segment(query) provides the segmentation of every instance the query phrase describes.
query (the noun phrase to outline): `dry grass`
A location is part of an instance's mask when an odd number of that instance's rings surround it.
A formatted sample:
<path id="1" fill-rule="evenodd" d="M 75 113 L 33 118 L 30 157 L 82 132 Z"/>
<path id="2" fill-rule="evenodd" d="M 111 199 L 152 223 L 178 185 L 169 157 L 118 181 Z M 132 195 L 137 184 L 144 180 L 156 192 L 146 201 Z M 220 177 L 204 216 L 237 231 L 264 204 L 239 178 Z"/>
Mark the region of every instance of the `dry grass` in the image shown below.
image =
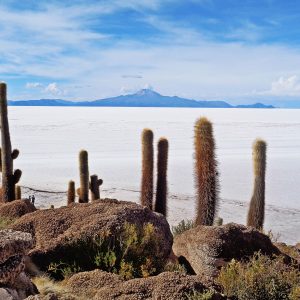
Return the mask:
<path id="1" fill-rule="evenodd" d="M 64 281 L 55 281 L 51 279 L 48 276 L 44 275 L 43 276 L 39 276 L 32 279 L 33 282 L 37 287 L 41 295 L 45 296 L 50 294 L 54 294 L 58 296 L 59 299 L 66 300 L 84 300 L 84 298 L 82 297 L 76 296 L 69 292 L 66 286 Z"/>

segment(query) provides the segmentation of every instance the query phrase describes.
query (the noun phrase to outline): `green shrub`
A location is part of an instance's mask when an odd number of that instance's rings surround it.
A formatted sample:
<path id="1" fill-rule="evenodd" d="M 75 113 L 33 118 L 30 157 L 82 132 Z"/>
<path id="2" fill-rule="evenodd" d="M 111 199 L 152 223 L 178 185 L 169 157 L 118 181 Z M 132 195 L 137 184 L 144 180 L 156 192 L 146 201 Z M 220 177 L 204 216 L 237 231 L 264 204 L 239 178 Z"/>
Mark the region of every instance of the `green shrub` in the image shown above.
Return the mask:
<path id="1" fill-rule="evenodd" d="M 214 295 L 214 292 L 209 290 L 206 291 L 202 293 L 195 291 L 194 291 L 191 293 L 187 295 L 186 294 L 186 299 L 189 300 L 212 300 Z"/>
<path id="2" fill-rule="evenodd" d="M 7 217 L 0 217 L 0 229 L 3 229 L 7 228 L 7 227 L 15 222 L 15 220 Z"/>
<path id="3" fill-rule="evenodd" d="M 118 274 L 127 279 L 139 277 L 146 277 L 160 273 L 163 270 L 164 264 L 163 260 L 155 258 L 155 253 L 159 253 L 160 242 L 161 238 L 159 233 L 155 231 L 153 224 L 147 223 L 140 227 L 136 226 L 135 224 L 125 223 L 123 230 L 118 236 L 113 236 L 108 232 L 93 239 L 88 239 L 69 246 L 67 250 L 68 255 L 63 256 L 59 262 L 52 262 L 48 267 L 48 271 L 55 279 L 61 279 L 69 276 L 73 273 L 81 271 L 89 271 L 98 268 L 102 270 Z"/>
<path id="4" fill-rule="evenodd" d="M 182 220 L 178 225 L 174 226 L 172 226 L 172 230 L 173 236 L 179 235 L 180 234 L 190 229 L 195 227 L 195 224 L 193 220 Z"/>
<path id="5" fill-rule="evenodd" d="M 240 262 L 233 260 L 225 267 L 221 271 L 217 279 L 217 283 L 220 284 L 223 293 L 229 297 L 235 297 L 240 300 L 283 300 L 287 299 L 294 300 L 299 296 L 300 280 L 300 271 L 294 266 L 289 266 L 285 264 L 282 257 L 270 258 L 257 252 L 249 262 Z"/>

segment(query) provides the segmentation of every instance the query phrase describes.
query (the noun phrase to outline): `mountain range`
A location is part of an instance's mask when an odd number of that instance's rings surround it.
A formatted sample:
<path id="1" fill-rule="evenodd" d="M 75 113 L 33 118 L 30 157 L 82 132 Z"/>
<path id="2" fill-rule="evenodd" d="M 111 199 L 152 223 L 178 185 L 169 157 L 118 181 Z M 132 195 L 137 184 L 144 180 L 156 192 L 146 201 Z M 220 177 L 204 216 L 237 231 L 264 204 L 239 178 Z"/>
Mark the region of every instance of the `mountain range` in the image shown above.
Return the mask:
<path id="1" fill-rule="evenodd" d="M 265 105 L 261 103 L 246 105 L 239 105 L 235 106 L 223 101 L 217 101 L 213 100 L 207 101 L 200 101 L 177 97 L 178 96 L 164 96 L 150 89 L 142 89 L 136 93 L 127 95 L 123 95 L 115 97 L 91 101 L 82 101 L 76 102 L 58 99 L 23 100 L 13 101 L 9 101 L 9 105 L 14 106 L 77 106 L 100 107 L 165 107 L 198 108 L 275 108 L 271 105 Z"/>

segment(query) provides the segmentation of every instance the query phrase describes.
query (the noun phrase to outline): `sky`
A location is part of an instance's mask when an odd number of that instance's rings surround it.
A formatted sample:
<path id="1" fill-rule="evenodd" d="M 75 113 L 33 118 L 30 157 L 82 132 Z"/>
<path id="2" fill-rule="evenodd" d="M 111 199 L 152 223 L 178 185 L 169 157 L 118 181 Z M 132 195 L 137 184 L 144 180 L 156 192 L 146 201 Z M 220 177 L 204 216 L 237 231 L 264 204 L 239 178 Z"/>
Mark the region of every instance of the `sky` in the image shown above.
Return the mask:
<path id="1" fill-rule="evenodd" d="M 226 100 L 231 103 L 250 103 L 260 101 L 275 103 L 300 101 L 300 2 L 296 0 L 156 0 L 68 0 L 60 1 L 56 0 L 38 1 L 0 0 L 0 81 L 8 82 L 9 100 L 56 98 L 74 100 L 91 100 L 132 93 L 142 88 L 152 88 L 164 95 L 171 95 L 200 100 Z"/>

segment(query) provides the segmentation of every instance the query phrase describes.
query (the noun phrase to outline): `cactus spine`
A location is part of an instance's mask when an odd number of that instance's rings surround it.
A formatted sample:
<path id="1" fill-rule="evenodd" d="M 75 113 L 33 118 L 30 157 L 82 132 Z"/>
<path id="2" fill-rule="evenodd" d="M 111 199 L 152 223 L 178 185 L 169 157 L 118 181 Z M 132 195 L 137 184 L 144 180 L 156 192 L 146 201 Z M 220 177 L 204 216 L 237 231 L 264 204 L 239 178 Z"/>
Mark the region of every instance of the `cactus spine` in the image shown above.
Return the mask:
<path id="1" fill-rule="evenodd" d="M 167 215 L 167 175 L 168 153 L 168 141 L 166 138 L 162 138 L 158 141 L 157 150 L 158 150 L 157 157 L 157 179 L 156 194 L 155 211 L 162 214 L 166 217 Z"/>
<path id="2" fill-rule="evenodd" d="M 12 201 L 16 199 L 15 190 L 15 186 L 19 181 L 21 177 L 22 172 L 18 169 L 13 172 L 13 159 L 17 158 L 20 152 L 16 149 L 12 151 L 9 129 L 8 117 L 7 106 L 7 87 L 5 83 L 0 83 L 0 115 L 1 137 L 1 142 L 2 146 L 1 151 L 1 159 L 2 181 L 2 202 L 8 202 Z"/>
<path id="3" fill-rule="evenodd" d="M 81 150 L 79 154 L 79 163 L 80 181 L 79 198 L 79 202 L 82 203 L 87 203 L 89 200 L 89 176 L 88 157 L 88 152 L 84 150 Z"/>
<path id="4" fill-rule="evenodd" d="M 255 179 L 254 180 L 254 188 L 252 197 L 250 203 L 249 211 L 248 212 L 247 225 L 255 228 L 261 230 L 263 227 L 264 220 L 265 200 L 265 184 L 266 162 L 266 151 L 267 145 L 265 141 L 259 139 L 254 142 L 253 147 L 253 163 Z"/>
<path id="5" fill-rule="evenodd" d="M 15 187 L 15 196 L 16 200 L 20 200 L 22 195 L 21 194 L 21 186 L 17 185 Z"/>
<path id="6" fill-rule="evenodd" d="M 213 225 L 215 215 L 218 203 L 218 191 L 219 186 L 218 182 L 217 163 L 215 156 L 215 143 L 213 135 L 213 130 L 212 123 L 207 119 L 203 117 L 198 120 L 195 125 L 195 134 L 194 138 L 195 154 L 195 181 L 197 192 L 197 208 L 196 225 Z"/>
<path id="7" fill-rule="evenodd" d="M 153 202 L 153 157 L 154 153 L 153 148 L 153 132 L 149 129 L 144 129 L 142 133 L 142 172 L 141 195 L 141 204 L 147 207 L 152 210 Z"/>
<path id="8" fill-rule="evenodd" d="M 75 182 L 71 180 L 71 182 L 70 180 L 68 184 L 67 201 L 67 205 L 69 205 L 75 202 L 75 196 L 76 198 L 75 191 Z"/>
<path id="9" fill-rule="evenodd" d="M 91 199 L 92 201 L 100 199 L 100 190 L 99 188 L 101 184 L 102 186 L 103 181 L 102 179 L 98 179 L 98 176 L 96 175 L 91 175 L 90 177 L 90 181 Z"/>

